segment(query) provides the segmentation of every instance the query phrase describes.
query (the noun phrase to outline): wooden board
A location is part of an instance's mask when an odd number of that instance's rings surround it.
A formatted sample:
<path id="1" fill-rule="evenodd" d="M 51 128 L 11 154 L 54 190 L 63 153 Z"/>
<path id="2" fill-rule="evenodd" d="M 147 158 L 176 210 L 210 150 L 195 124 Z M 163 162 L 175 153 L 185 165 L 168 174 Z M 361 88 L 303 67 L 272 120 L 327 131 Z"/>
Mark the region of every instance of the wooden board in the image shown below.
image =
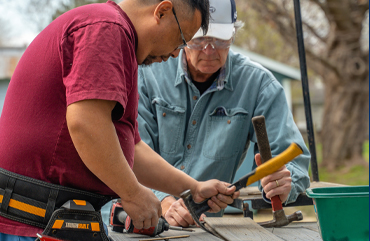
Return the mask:
<path id="1" fill-rule="evenodd" d="M 222 241 L 222 239 L 220 239 L 211 234 L 206 232 L 199 228 L 195 227 L 190 227 L 196 232 L 178 231 L 172 230 L 166 231 L 161 234 L 156 236 L 157 237 L 162 237 L 164 240 L 166 237 L 170 237 L 184 235 L 189 235 L 189 237 L 176 239 L 168 239 L 171 241 Z M 115 241 L 137 241 L 149 239 L 152 238 L 147 236 L 138 234 L 127 234 L 115 232 L 109 230 L 109 236 Z"/>
<path id="2" fill-rule="evenodd" d="M 243 240 L 256 240 L 260 241 L 265 240 L 273 241 L 277 240 L 292 241 L 299 241 L 303 240 L 320 241 L 322 240 L 319 233 L 317 223 L 315 222 L 294 222 L 284 227 L 278 228 L 262 228 L 252 220 L 248 218 L 227 218 L 206 218 L 208 223 L 206 225 L 216 230 L 221 233 L 223 238 L 219 238 L 196 227 L 192 227 L 195 232 L 176 231 L 172 230 L 166 231 L 158 236 L 163 238 L 182 235 L 189 235 L 189 237 L 177 239 L 169 239 L 169 241 L 202 241 Z M 144 235 L 119 233 L 109 230 L 109 234 L 114 241 L 137 241 L 150 239 L 150 237 Z"/>
<path id="3" fill-rule="evenodd" d="M 269 228 L 265 229 L 268 230 L 275 235 L 283 239 L 284 240 L 296 240 L 315 241 L 322 241 L 322 239 L 319 233 L 317 224 L 316 222 L 308 223 L 298 222 L 294 222 L 284 227 L 278 228 Z"/>
<path id="4" fill-rule="evenodd" d="M 265 229 L 249 218 L 212 218 L 206 217 L 205 220 L 206 224 L 226 240 L 260 240 L 279 241 L 284 240 L 279 238 L 269 231 Z"/>

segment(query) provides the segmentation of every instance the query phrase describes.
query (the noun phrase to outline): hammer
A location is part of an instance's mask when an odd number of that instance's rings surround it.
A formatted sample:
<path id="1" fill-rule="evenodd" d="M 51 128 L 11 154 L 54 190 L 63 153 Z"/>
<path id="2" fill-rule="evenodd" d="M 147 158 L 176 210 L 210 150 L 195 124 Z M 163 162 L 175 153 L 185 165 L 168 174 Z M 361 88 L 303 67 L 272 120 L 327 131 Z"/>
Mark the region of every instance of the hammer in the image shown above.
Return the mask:
<path id="1" fill-rule="evenodd" d="M 271 202 L 273 213 L 273 220 L 259 223 L 262 227 L 279 227 L 287 225 L 293 221 L 298 221 L 303 219 L 303 216 L 300 210 L 290 215 L 286 216 L 283 209 L 281 200 L 278 195 L 271 198 Z M 252 118 L 253 126 L 256 134 L 257 140 L 257 144 L 260 152 L 261 158 L 261 163 L 265 163 L 272 158 L 268 137 L 265 124 L 265 116 L 257 116 Z"/>
<path id="2" fill-rule="evenodd" d="M 264 177 L 273 173 L 279 169 L 284 165 L 292 160 L 297 156 L 303 153 L 302 149 L 297 143 L 292 143 L 286 150 L 277 156 L 273 158 L 268 162 L 262 164 L 255 169 L 251 172 L 247 174 L 234 183 L 228 187 L 236 186 L 236 191 L 253 183 L 259 180 Z M 196 203 L 193 199 L 192 195 L 189 189 L 180 194 L 180 195 L 195 222 L 204 230 L 212 234 L 214 234 L 205 227 L 199 220 L 201 214 L 209 210 L 210 208 L 207 203 L 210 198 L 205 200 L 200 203 Z"/>

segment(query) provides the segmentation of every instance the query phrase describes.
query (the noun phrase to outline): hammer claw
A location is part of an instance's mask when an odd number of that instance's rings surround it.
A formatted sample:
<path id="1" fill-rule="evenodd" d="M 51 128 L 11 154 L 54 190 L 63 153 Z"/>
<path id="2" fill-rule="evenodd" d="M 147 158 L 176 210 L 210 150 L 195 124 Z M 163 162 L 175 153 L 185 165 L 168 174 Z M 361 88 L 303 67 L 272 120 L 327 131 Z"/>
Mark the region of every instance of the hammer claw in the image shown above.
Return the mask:
<path id="1" fill-rule="evenodd" d="M 287 217 L 289 221 L 290 222 L 294 221 L 298 221 L 303 220 L 303 215 L 301 211 L 297 211 L 292 214 L 287 216 Z"/>
<path id="2" fill-rule="evenodd" d="M 203 223 L 199 221 L 200 215 L 204 212 L 210 209 L 207 203 L 202 202 L 202 204 L 198 204 L 193 201 L 192 196 L 190 190 L 186 190 L 180 195 L 194 220 L 199 226 L 200 227 L 207 232 L 212 234 L 204 225 Z"/>
<path id="3" fill-rule="evenodd" d="M 301 211 L 297 211 L 294 213 L 290 215 L 286 216 L 284 212 L 284 210 L 273 211 L 273 220 L 264 222 L 257 223 L 260 225 L 266 228 L 276 227 L 280 227 L 285 226 L 292 222 L 293 221 L 299 221 L 303 219 L 303 215 L 302 215 Z"/>

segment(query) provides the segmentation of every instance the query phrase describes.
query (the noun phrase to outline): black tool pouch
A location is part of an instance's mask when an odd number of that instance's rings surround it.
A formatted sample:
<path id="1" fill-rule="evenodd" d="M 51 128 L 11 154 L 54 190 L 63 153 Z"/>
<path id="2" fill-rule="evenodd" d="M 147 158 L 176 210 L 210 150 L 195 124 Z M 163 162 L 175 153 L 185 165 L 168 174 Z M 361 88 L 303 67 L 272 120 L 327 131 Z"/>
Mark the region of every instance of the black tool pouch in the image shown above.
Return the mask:
<path id="1" fill-rule="evenodd" d="M 42 234 L 48 236 L 58 239 L 64 240 L 77 241 L 110 241 L 104 230 L 102 219 L 100 212 L 94 210 L 91 204 L 87 202 L 84 204 L 77 204 L 85 201 L 77 200 L 72 200 L 64 204 L 61 208 L 54 211 L 45 229 Z M 38 237 L 35 241 L 41 241 Z"/>
<path id="2" fill-rule="evenodd" d="M 85 200 L 91 204 L 94 208 L 94 210 L 100 210 L 102 206 L 112 199 L 112 197 L 101 195 L 81 190 L 62 186 L 45 182 L 8 171 L 4 169 L 0 168 L 0 216 L 13 220 L 42 228 L 45 228 L 53 212 L 58 209 L 69 200 Z"/>

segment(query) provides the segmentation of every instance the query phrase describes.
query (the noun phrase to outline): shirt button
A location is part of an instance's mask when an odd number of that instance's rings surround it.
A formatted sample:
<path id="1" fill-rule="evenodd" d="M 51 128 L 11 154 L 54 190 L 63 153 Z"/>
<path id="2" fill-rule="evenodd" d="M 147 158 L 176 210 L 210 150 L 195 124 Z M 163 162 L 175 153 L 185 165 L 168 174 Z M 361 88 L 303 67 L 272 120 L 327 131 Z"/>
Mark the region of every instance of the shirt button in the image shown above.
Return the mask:
<path id="1" fill-rule="evenodd" d="M 193 96 L 193 100 L 197 100 L 199 98 L 197 96 Z"/>
<path id="2" fill-rule="evenodd" d="M 183 164 L 180 168 L 182 169 L 180 170 L 184 170 L 185 168 L 185 166 Z"/>
<path id="3" fill-rule="evenodd" d="M 162 117 L 166 117 L 166 113 L 161 114 L 164 116 Z"/>
<path id="4" fill-rule="evenodd" d="M 186 146 L 188 147 L 186 148 L 191 149 L 191 145 L 190 144 Z"/>
<path id="5" fill-rule="evenodd" d="M 227 123 L 230 124 L 231 122 L 231 120 L 228 120 Z"/>
<path id="6" fill-rule="evenodd" d="M 194 125 L 196 125 L 197 121 L 196 123 L 196 120 L 193 120 L 192 123 Z"/>

